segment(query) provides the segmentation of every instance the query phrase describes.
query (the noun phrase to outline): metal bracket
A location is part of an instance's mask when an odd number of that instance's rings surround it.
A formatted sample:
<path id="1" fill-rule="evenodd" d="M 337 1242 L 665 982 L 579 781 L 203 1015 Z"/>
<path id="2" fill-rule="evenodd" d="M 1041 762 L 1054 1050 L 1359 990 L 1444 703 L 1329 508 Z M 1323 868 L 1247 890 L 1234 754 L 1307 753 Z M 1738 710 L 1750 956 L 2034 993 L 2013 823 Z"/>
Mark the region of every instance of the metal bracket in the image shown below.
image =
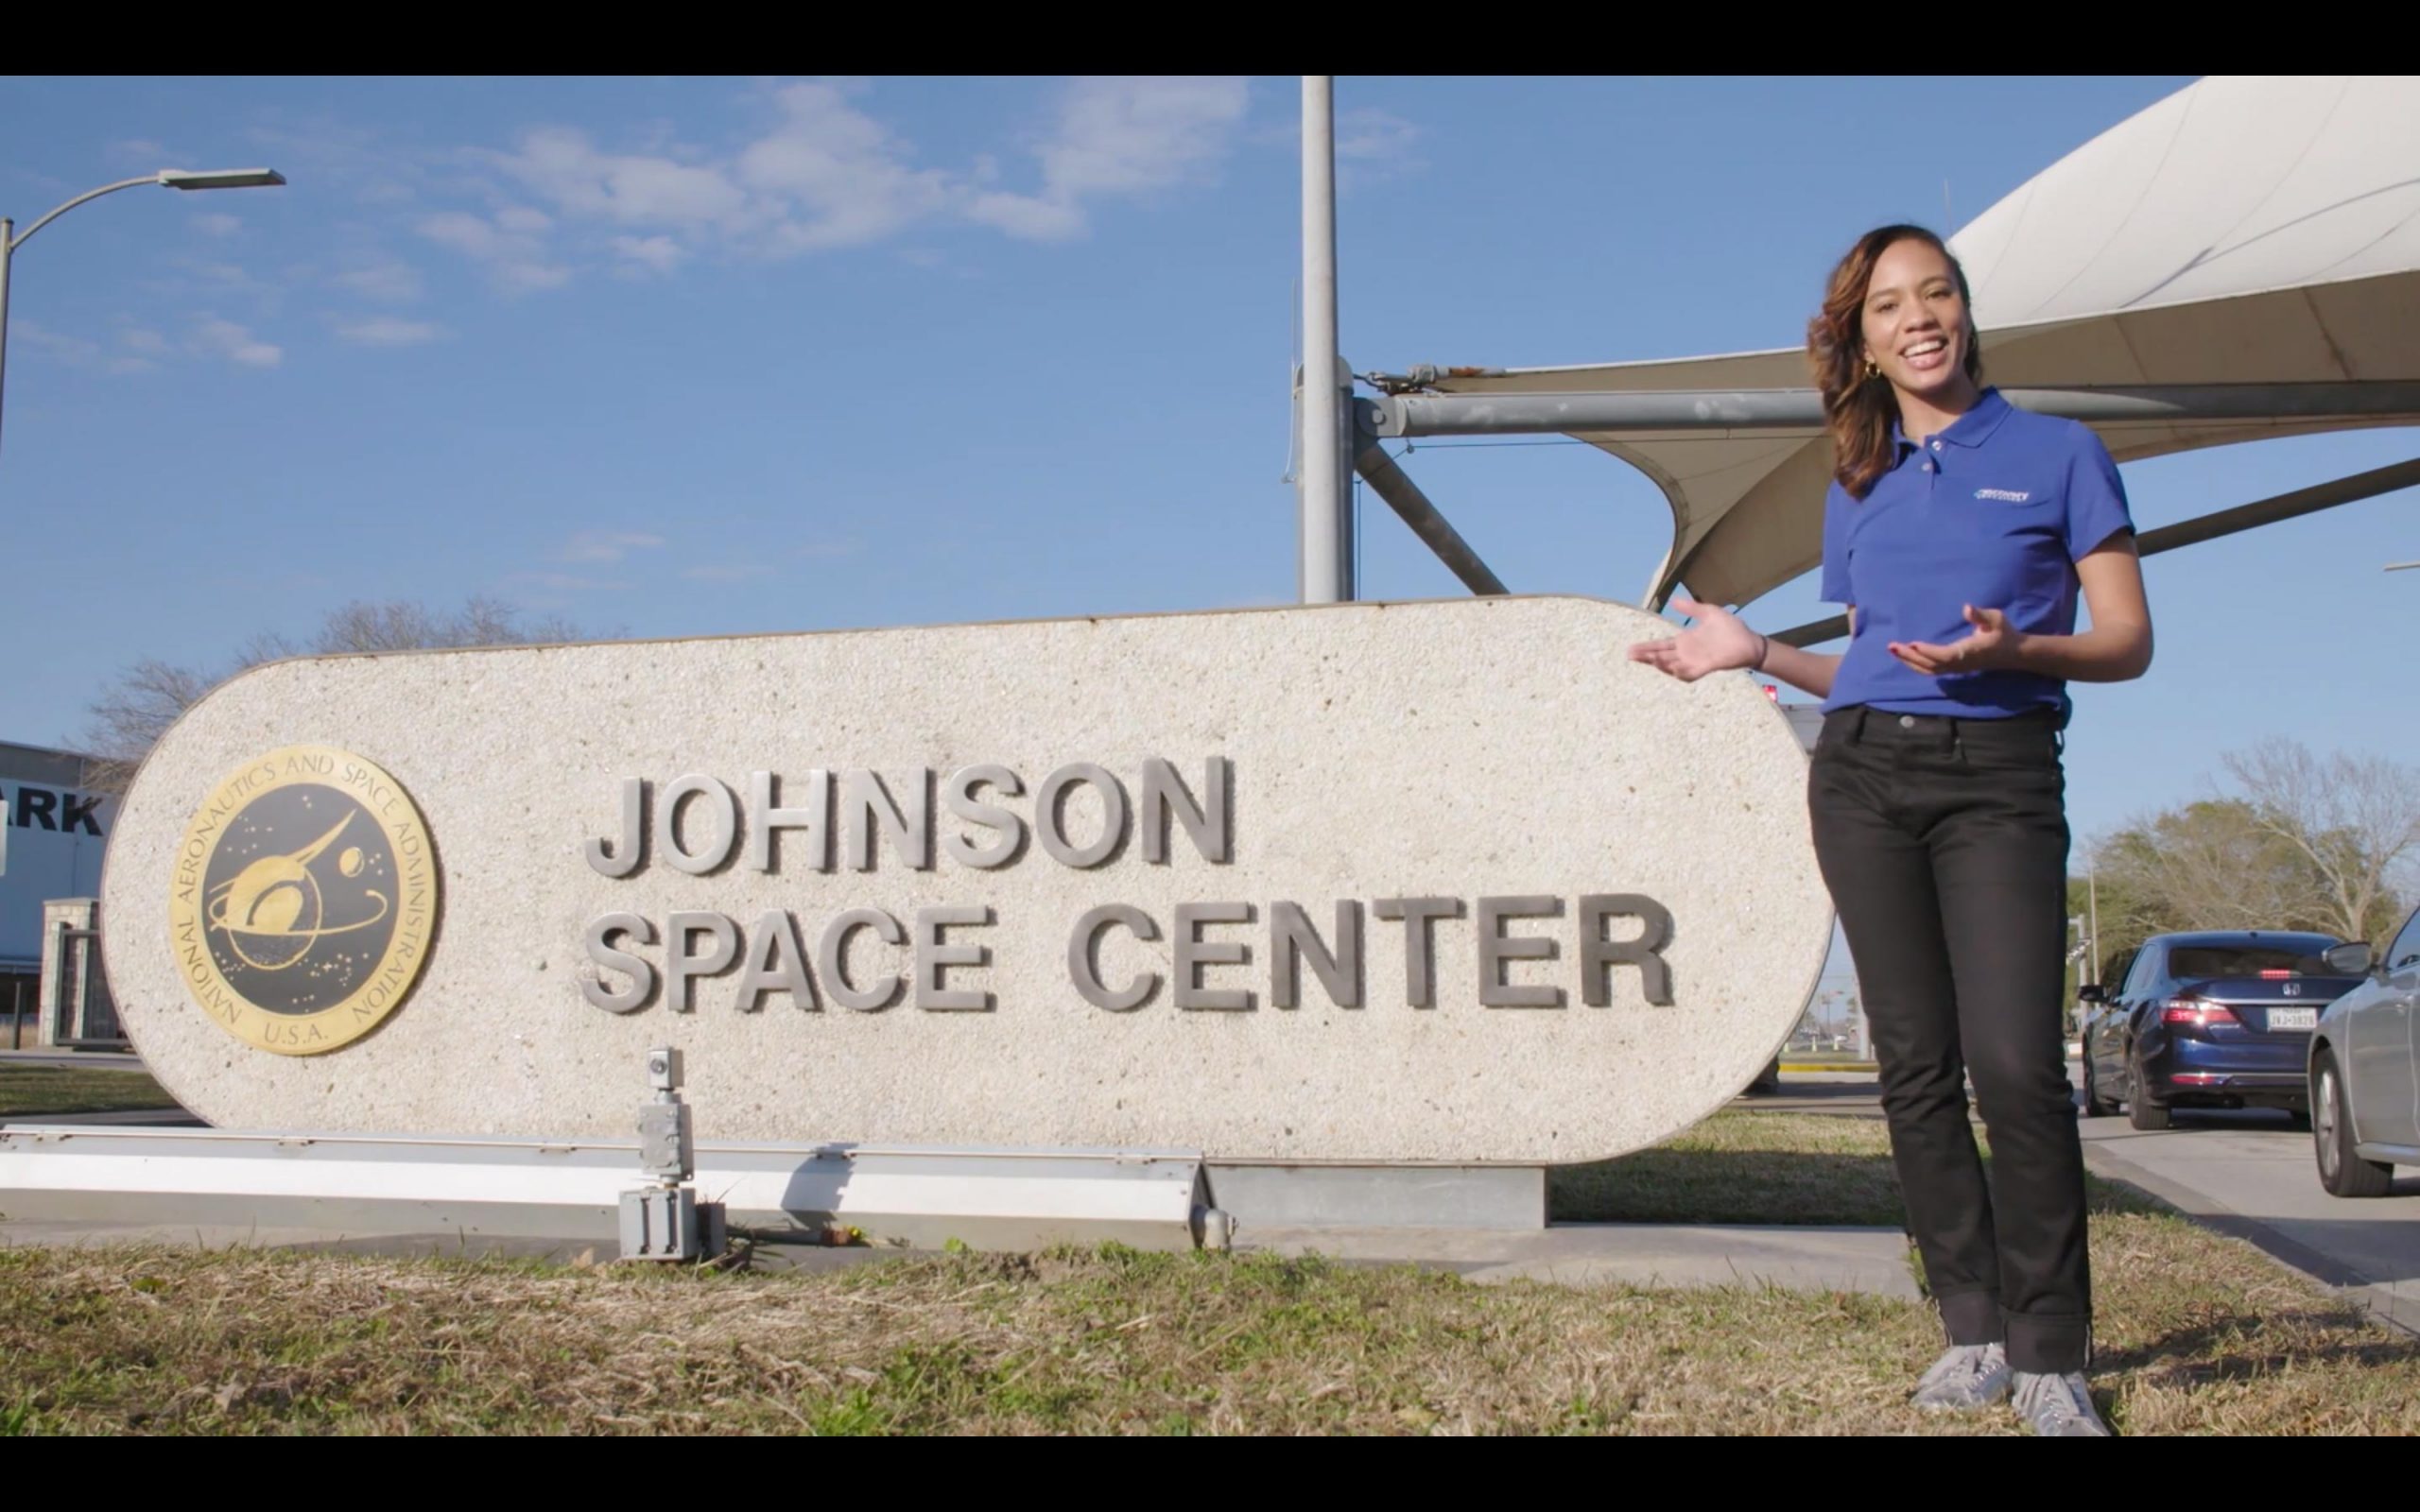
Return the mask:
<path id="1" fill-rule="evenodd" d="M 724 1211 L 720 1204 L 700 1204 L 691 1182 L 696 1171 L 692 1110 L 679 1096 L 685 1074 L 682 1051 L 669 1046 L 648 1050 L 646 1062 L 654 1100 L 642 1106 L 638 1122 L 640 1168 L 652 1184 L 622 1193 L 619 1210 L 620 1252 L 625 1260 L 691 1262 L 721 1251 L 724 1246 Z"/>

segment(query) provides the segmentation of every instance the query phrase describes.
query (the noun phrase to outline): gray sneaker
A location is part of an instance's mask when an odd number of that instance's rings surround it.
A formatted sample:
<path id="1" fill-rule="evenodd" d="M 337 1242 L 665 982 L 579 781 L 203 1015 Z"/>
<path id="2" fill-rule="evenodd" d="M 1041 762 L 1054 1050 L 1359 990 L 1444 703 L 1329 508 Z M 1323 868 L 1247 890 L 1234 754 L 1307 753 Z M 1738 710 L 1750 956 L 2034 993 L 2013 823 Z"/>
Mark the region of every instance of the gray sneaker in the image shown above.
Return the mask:
<path id="1" fill-rule="evenodd" d="M 2002 1344 L 1952 1347 L 1923 1375 L 1911 1400 L 1916 1407 L 1931 1410 L 1980 1409 L 1997 1402 L 2010 1393 L 2012 1377 Z"/>
<path id="2" fill-rule="evenodd" d="M 2014 1405 L 2034 1435 L 2041 1436 L 2113 1436 L 2095 1410 L 2084 1376 L 2022 1373 L 2014 1377 Z"/>

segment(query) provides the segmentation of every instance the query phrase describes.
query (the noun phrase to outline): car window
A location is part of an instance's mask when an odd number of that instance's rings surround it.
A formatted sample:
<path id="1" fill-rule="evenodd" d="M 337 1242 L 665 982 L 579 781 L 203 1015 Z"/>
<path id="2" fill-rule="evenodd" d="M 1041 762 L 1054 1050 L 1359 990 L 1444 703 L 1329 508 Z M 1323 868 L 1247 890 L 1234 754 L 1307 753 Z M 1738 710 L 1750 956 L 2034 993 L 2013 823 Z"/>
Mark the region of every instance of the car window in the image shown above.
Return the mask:
<path id="1" fill-rule="evenodd" d="M 2420 961 L 2420 910 L 2415 912 L 2390 947 L 2386 957 L 2390 970 L 2400 970 Z"/>
<path id="2" fill-rule="evenodd" d="M 2135 996 L 2148 990 L 2155 975 L 2155 968 L 2160 952 L 2157 946 L 2146 946 L 2139 951 L 2133 963 L 2124 991 L 2126 996 Z"/>
<path id="3" fill-rule="evenodd" d="M 2179 946 L 2170 953 L 2170 974 L 2181 980 L 2201 980 L 2227 977 L 2248 977 L 2270 973 L 2289 973 L 2294 975 L 2327 975 L 2326 964 L 2317 955 L 2291 949 L 2260 945 Z"/>

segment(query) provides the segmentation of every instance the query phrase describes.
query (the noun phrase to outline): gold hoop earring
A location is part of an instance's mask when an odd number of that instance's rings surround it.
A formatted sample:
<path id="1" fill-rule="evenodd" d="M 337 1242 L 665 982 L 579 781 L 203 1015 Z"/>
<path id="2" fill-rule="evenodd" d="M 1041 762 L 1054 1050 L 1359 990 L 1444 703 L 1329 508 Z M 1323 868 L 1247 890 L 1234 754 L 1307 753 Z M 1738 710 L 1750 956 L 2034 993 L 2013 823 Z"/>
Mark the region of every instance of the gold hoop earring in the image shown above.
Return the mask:
<path id="1" fill-rule="evenodd" d="M 1870 355 L 1866 360 L 1865 367 L 1865 376 L 1867 380 L 1871 381 L 1880 376 L 1878 366 Z"/>

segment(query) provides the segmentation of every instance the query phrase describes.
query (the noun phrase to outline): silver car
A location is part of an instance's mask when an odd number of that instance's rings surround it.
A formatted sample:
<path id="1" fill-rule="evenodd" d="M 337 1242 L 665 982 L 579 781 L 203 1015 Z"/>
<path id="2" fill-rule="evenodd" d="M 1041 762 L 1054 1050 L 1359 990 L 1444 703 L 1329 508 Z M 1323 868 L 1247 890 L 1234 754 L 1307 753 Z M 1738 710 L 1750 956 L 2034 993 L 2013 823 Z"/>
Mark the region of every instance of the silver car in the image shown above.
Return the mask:
<path id="1" fill-rule="evenodd" d="M 2365 943 L 2346 944 L 2325 953 L 2330 970 L 2365 979 L 2326 1006 L 2310 1040 L 2308 1065 L 2312 1126 L 2321 1182 L 2330 1194 L 2347 1198 L 2386 1195 L 2396 1164 L 2420 1166 L 2420 911 L 2415 911 L 2382 953 Z"/>

